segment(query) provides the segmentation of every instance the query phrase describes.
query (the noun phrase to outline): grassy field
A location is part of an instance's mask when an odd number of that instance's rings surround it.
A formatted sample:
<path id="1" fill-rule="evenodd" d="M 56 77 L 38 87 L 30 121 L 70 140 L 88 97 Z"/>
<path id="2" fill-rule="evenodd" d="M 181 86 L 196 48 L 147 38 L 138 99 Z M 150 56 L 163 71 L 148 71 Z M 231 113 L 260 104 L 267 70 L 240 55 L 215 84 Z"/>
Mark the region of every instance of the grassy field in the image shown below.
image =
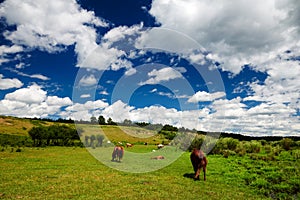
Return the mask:
<path id="1" fill-rule="evenodd" d="M 206 183 L 203 180 L 197 181 L 192 180 L 193 171 L 189 159 L 189 153 L 185 153 L 171 165 L 156 171 L 147 173 L 134 173 L 118 171 L 108 167 L 97 160 L 84 148 L 60 147 L 49 147 L 47 148 L 25 148 L 20 152 L 12 152 L 8 151 L 0 152 L 0 199 L 188 199 L 262 199 L 267 198 L 257 193 L 259 192 L 254 189 L 245 185 L 244 181 L 241 177 L 237 176 L 239 172 L 228 163 L 232 161 L 219 156 L 208 156 L 209 162 Z M 126 153 L 123 162 L 115 164 L 122 165 L 126 165 Z M 160 162 L 160 160 L 151 160 L 151 162 Z"/>
<path id="2" fill-rule="evenodd" d="M 193 180 L 193 172 L 188 152 L 181 151 L 175 146 L 166 146 L 158 151 L 156 144 L 168 141 L 155 132 L 137 127 L 131 127 L 82 124 L 78 126 L 83 130 L 82 138 L 100 135 L 106 136 L 102 146 L 90 145 L 86 148 L 76 147 L 32 147 L 32 142 L 28 135 L 28 130 L 37 126 L 48 126 L 54 123 L 36 120 L 22 119 L 10 117 L 0 117 L 0 199 L 165 199 L 261 199 L 300 199 L 300 193 L 300 143 L 290 139 L 286 139 L 276 142 L 258 141 L 240 142 L 231 138 L 220 139 L 214 150 L 216 155 L 208 155 L 209 162 L 206 182 Z M 135 144 L 130 148 L 125 148 L 125 155 L 121 163 L 111 161 L 111 154 L 114 146 L 111 142 L 124 144 L 128 142 Z M 165 160 L 155 160 L 150 158 L 159 155 L 163 155 Z M 66 124 L 71 127 L 75 124 Z M 145 141 L 149 145 L 144 145 Z"/>

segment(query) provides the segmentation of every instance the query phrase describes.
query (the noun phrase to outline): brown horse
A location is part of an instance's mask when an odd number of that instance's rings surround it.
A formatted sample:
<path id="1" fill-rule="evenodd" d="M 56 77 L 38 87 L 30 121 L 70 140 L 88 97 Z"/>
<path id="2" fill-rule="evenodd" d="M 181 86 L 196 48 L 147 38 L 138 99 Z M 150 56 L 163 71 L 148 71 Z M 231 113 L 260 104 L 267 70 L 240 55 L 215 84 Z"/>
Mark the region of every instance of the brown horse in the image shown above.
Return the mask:
<path id="1" fill-rule="evenodd" d="M 195 173 L 194 178 L 195 180 L 199 179 L 200 172 L 201 168 L 203 168 L 204 178 L 204 182 L 206 179 L 206 168 L 208 161 L 204 154 L 204 152 L 198 149 L 193 149 L 192 153 L 191 153 L 190 157 L 193 167 Z"/>
<path id="2" fill-rule="evenodd" d="M 124 154 L 124 150 L 123 147 L 119 146 L 116 146 L 113 151 L 112 156 L 112 161 L 122 162 L 121 161 L 122 159 Z"/>

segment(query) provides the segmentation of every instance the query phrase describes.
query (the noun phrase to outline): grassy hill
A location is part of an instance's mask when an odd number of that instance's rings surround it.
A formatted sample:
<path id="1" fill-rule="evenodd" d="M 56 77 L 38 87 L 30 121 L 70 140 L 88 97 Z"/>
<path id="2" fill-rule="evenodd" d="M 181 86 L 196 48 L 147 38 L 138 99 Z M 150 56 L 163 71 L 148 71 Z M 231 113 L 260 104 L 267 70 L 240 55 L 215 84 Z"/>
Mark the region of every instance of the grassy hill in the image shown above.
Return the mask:
<path id="1" fill-rule="evenodd" d="M 45 126 L 51 125 L 54 123 L 52 122 L 47 122 L 38 120 L 19 118 L 7 116 L 0 116 L 0 134 L 17 135 L 24 136 L 28 136 L 28 132 L 32 127 L 36 126 L 40 126 L 44 125 Z"/>

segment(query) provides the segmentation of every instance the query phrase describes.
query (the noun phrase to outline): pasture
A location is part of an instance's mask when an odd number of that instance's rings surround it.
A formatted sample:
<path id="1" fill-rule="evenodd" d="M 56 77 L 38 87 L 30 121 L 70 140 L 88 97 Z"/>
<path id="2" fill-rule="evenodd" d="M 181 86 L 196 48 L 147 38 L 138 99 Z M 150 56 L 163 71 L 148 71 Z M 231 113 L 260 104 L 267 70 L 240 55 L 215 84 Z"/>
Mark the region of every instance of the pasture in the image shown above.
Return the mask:
<path id="1" fill-rule="evenodd" d="M 240 175 L 237 163 L 236 158 L 225 158 L 221 156 L 214 155 L 208 157 L 207 182 L 192 180 L 193 172 L 188 152 L 183 153 L 180 158 L 168 166 L 159 170 L 147 173 L 132 173 L 119 171 L 108 167 L 97 160 L 85 148 L 65 147 L 48 147 L 46 148 L 22 148 L 22 152 L 12 152 L 8 149 L 0 153 L 0 199 L 200 199 L 267 199 L 256 189 L 245 185 L 245 181 Z M 122 163 L 114 163 L 121 165 L 126 165 L 126 152 Z M 136 148 L 135 151 L 145 148 L 141 146 Z M 152 162 L 159 162 L 162 160 L 149 160 Z"/>
<path id="2" fill-rule="evenodd" d="M 241 141 L 229 137 L 220 139 L 208 157 L 207 174 L 207 181 L 203 182 L 203 171 L 200 175 L 200 181 L 193 181 L 194 172 L 189 156 L 189 152 L 182 151 L 176 146 L 166 146 L 159 150 L 157 144 L 170 142 L 160 134 L 153 130 L 148 130 L 137 127 L 132 127 L 105 125 L 95 125 L 79 124 L 82 130 L 81 138 L 87 148 L 80 145 L 66 147 L 58 146 L 46 146 L 45 138 L 41 146 L 35 148 L 33 141 L 28 135 L 29 128 L 35 127 L 50 126 L 57 123 L 9 117 L 0 117 L 0 199 L 152 199 L 228 199 L 300 199 L 300 142 L 287 138 L 277 141 L 256 140 L 246 141 Z M 122 162 L 111 162 L 111 155 L 114 145 L 120 142 L 124 145 L 125 153 Z M 198 135 L 191 146 L 199 146 L 203 140 L 203 135 Z M 104 135 L 103 145 L 98 145 L 97 136 Z M 158 156 L 164 156 L 163 160 L 151 159 Z M 134 144 L 133 147 L 125 147 L 127 142 Z M 75 124 L 65 124 L 73 129 Z M 92 135 L 96 139 L 92 142 Z M 90 138 L 86 143 L 85 138 Z M 79 144 L 80 140 L 73 144 Z"/>

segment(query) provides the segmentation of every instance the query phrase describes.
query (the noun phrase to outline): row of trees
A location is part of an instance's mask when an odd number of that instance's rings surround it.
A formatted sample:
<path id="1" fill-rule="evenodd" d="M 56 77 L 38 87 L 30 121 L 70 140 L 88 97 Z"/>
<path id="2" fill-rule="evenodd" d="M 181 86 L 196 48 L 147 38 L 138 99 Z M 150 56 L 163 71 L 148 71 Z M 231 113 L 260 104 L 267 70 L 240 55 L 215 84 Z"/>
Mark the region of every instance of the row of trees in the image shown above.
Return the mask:
<path id="1" fill-rule="evenodd" d="M 80 138 L 79 136 L 81 133 L 80 129 L 78 130 L 69 126 L 63 125 L 53 125 L 49 126 L 44 126 L 34 127 L 28 132 L 33 141 L 33 145 L 36 146 L 45 146 L 43 145 L 49 146 L 53 145 L 54 146 L 71 146 L 75 145 L 75 141 L 79 142 L 80 144 Z"/>
<path id="2" fill-rule="evenodd" d="M 86 147 L 101 147 L 103 144 L 104 136 L 99 134 L 100 135 L 89 135 L 91 136 L 86 135 L 84 138 L 85 142 L 84 143 Z"/>
<path id="3" fill-rule="evenodd" d="M 108 118 L 107 122 L 106 120 L 101 114 L 98 118 L 98 119 L 94 116 L 93 115 L 90 119 L 92 124 L 97 124 L 97 123 L 101 125 L 114 125 L 118 124 L 111 119 L 113 118 Z"/>

